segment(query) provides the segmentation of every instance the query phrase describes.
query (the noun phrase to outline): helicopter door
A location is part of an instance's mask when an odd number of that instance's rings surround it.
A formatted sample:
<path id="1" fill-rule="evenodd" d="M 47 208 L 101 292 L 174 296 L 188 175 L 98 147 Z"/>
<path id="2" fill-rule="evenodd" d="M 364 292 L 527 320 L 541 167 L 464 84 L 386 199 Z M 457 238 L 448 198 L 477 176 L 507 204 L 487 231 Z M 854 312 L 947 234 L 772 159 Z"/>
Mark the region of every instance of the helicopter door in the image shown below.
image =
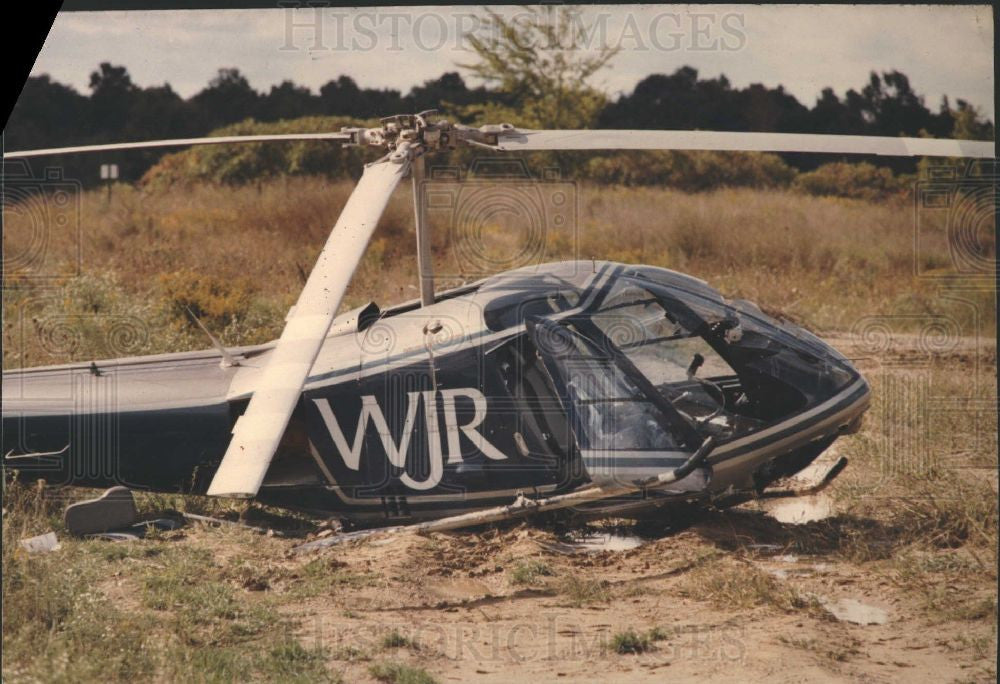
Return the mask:
<path id="1" fill-rule="evenodd" d="M 569 418 L 572 432 L 577 442 L 583 463 L 591 480 L 599 484 L 629 484 L 665 472 L 682 464 L 693 452 L 691 429 L 663 408 L 661 401 L 643 391 L 641 378 L 636 377 L 634 370 L 623 366 L 614 355 L 580 333 L 570 321 L 557 322 L 533 316 L 526 321 L 526 326 Z M 682 489 L 702 489 L 707 482 L 705 474 L 697 471 L 682 482 Z"/>

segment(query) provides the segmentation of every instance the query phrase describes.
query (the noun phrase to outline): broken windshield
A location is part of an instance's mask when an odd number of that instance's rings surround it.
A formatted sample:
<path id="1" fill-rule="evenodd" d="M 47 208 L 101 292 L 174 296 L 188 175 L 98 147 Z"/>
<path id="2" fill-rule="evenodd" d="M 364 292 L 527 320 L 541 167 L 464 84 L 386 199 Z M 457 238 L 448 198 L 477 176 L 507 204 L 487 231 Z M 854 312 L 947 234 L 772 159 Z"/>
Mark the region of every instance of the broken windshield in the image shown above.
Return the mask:
<path id="1" fill-rule="evenodd" d="M 712 435 L 719 439 L 726 439 L 750 432 L 760 426 L 760 421 L 740 414 L 732 408 L 745 399 L 732 393 L 739 379 L 734 370 L 704 339 L 682 323 L 683 317 L 670 315 L 658 298 L 648 290 L 622 277 L 617 280 L 597 310 L 589 316 L 589 322 L 598 334 L 619 350 L 686 421 L 695 427 L 702 436 Z M 731 321 L 730 330 L 737 330 L 740 324 Z"/>
<path id="2" fill-rule="evenodd" d="M 548 358 L 576 424 L 583 448 L 630 450 L 669 450 L 687 447 L 710 435 L 721 441 L 746 435 L 831 396 L 850 382 L 853 376 L 836 355 L 783 331 L 777 323 L 750 315 L 744 306 L 737 310 L 718 295 L 711 297 L 634 277 L 618 276 L 590 311 L 548 322 L 544 329 L 550 339 L 538 347 Z"/>
<path id="3" fill-rule="evenodd" d="M 535 318 L 528 320 L 536 343 L 548 362 L 563 396 L 571 406 L 577 437 L 582 449 L 605 450 L 678 450 L 686 437 L 669 411 L 665 411 L 660 397 L 651 396 L 638 385 L 643 381 L 614 360 L 607 347 L 603 348 L 584 336 L 573 323 L 559 324 Z"/>

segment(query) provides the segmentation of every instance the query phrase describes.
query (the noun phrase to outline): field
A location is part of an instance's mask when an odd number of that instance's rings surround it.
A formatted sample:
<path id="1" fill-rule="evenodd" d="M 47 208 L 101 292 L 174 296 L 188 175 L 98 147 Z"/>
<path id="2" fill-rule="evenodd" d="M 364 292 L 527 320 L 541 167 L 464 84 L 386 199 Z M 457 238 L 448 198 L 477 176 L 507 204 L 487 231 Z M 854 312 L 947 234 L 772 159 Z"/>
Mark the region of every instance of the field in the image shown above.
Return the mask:
<path id="1" fill-rule="evenodd" d="M 873 405 L 859 434 L 840 440 L 824 461 L 846 455 L 852 463 L 823 498 L 807 502 L 827 515 L 798 525 L 758 503 L 639 530 L 620 520 L 584 530 L 522 524 L 463 533 L 376 538 L 302 556 L 290 552 L 299 539 L 259 534 L 243 527 L 194 525 L 127 543 L 74 540 L 65 535 L 59 518 L 66 502 L 94 494 L 23 485 L 5 476 L 3 528 L 3 676 L 5 681 L 383 681 L 387 682 L 553 680 L 653 681 L 698 679 L 995 681 L 997 633 L 997 425 L 994 246 L 980 224 L 950 228 L 951 213 L 918 208 L 905 196 L 879 202 L 813 197 L 786 190 L 723 189 L 693 194 L 661 189 L 579 186 L 570 223 L 538 232 L 538 222 L 504 213 L 479 223 L 434 214 L 436 267 L 446 287 L 510 266 L 575 257 L 657 264 L 695 274 L 731 296 L 748 298 L 821 334 L 852 358 L 873 386 Z M 66 229 L 57 231 L 27 207 L 5 213 L 4 255 L 13 255 L 4 284 L 4 368 L 208 346 L 185 312 L 190 307 L 227 345 L 272 339 L 349 190 L 349 184 L 299 177 L 236 188 L 210 187 L 151 191 L 125 186 L 81 195 Z M 398 190 L 348 294 L 345 309 L 369 301 L 387 304 L 416 297 L 409 188 Z M 139 493 L 141 513 L 199 512 L 306 535 L 325 534 L 326 523 L 259 507 Z M 643 537 L 637 548 L 583 552 L 567 538 L 584 532 Z M 63 546 L 50 554 L 29 554 L 17 549 L 17 539 L 54 529 Z M 860 607 L 868 616 L 851 617 L 843 607 Z"/>
<path id="2" fill-rule="evenodd" d="M 470 195 L 458 194 L 453 211 L 430 211 L 440 289 L 512 267 L 571 258 L 599 258 L 664 266 L 699 276 L 728 295 L 746 298 L 819 332 L 892 330 L 966 336 L 991 333 L 995 326 L 995 289 L 989 276 L 995 253 L 991 228 L 980 211 L 959 212 L 961 230 L 945 227 L 950 215 L 938 209 L 916 209 L 907 195 L 873 202 L 805 195 L 786 190 L 723 189 L 699 194 L 652 188 L 559 185 L 547 194 L 564 191 L 575 210 L 556 212 L 548 195 L 518 194 L 513 206 L 499 186 L 487 184 Z M 238 187 L 202 186 L 151 191 L 116 185 L 108 201 L 103 191 L 86 192 L 60 213 L 53 203 L 28 202 L 5 213 L 4 368 L 207 347 L 207 339 L 185 312 L 190 307 L 225 344 L 238 345 L 274 339 L 352 185 L 318 178 L 291 178 Z M 371 300 L 383 306 L 417 297 L 410 189 L 403 183 L 394 196 L 341 308 L 348 309 Z M 498 204 L 505 210 L 493 213 L 481 208 Z M 564 225 L 555 227 L 556 214 L 566 215 Z M 116 325 L 130 334 L 110 334 Z M 73 334 L 61 323 L 71 318 Z M 65 213 L 65 226 L 55 223 Z"/>

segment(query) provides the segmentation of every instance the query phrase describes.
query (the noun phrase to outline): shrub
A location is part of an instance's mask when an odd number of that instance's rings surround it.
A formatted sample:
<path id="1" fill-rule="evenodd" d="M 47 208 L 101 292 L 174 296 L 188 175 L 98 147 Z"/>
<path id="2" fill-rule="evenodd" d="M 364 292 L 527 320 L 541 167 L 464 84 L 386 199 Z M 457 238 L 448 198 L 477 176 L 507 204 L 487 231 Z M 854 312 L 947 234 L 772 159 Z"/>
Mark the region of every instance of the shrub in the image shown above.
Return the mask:
<path id="1" fill-rule="evenodd" d="M 285 143 L 244 143 L 233 145 L 197 146 L 165 157 L 146 172 L 140 182 L 143 186 L 157 188 L 188 184 L 195 181 L 206 181 L 230 184 L 245 183 L 282 175 L 301 175 L 320 174 L 330 177 L 345 177 L 359 175 L 363 162 L 373 154 L 359 148 L 344 148 L 335 142 L 321 141 L 296 141 Z M 329 132 L 337 132 L 343 127 L 368 127 L 376 122 L 353 119 L 347 117 L 317 116 L 265 123 L 258 122 L 251 119 L 212 131 L 209 136 L 221 136 Z"/>
<path id="2" fill-rule="evenodd" d="M 796 171 L 774 154 L 696 151 L 692 152 L 672 151 L 668 152 L 623 152 L 612 155 L 592 158 L 585 168 L 585 175 L 598 183 L 630 185 L 665 185 L 688 191 L 699 191 L 724 187 L 749 187 L 764 188 L 785 187 L 794 180 Z"/>
<path id="3" fill-rule="evenodd" d="M 894 176 L 890 169 L 876 167 L 868 162 L 856 163 L 835 162 L 823 165 L 813 171 L 800 174 L 795 180 L 793 187 L 808 194 L 844 197 L 855 199 L 875 200 L 905 193 L 909 187 L 909 183 L 903 178 Z"/>
<path id="4" fill-rule="evenodd" d="M 624 632 L 618 633 L 613 636 L 611 644 L 611 649 L 620 654 L 640 654 L 651 650 L 653 646 L 650 635 L 636 633 L 633 629 L 629 629 Z"/>
<path id="5" fill-rule="evenodd" d="M 511 582 L 515 584 L 532 584 L 539 576 L 550 576 L 553 574 L 552 570 L 545 562 L 535 559 L 519 562 L 513 569 L 511 573 Z"/>
<path id="6" fill-rule="evenodd" d="M 411 639 L 400 633 L 396 628 L 391 631 L 382 638 L 381 644 L 384 649 L 392 649 L 408 647 L 418 648 L 417 644 Z"/>
<path id="7" fill-rule="evenodd" d="M 579 607 L 594 603 L 606 602 L 611 599 L 611 593 L 609 589 L 610 583 L 606 580 L 583 578 L 571 575 L 564 578 L 558 587 L 559 592 L 565 596 L 567 604 L 574 607 Z"/>
<path id="8" fill-rule="evenodd" d="M 246 314 L 251 302 L 249 280 L 245 278 L 225 278 L 185 269 L 163 274 L 158 278 L 163 292 L 163 296 L 176 319 L 190 321 L 188 314 L 189 310 L 211 329 L 216 329 L 227 326 L 237 318 Z"/>
<path id="9" fill-rule="evenodd" d="M 437 680 L 421 668 L 395 662 L 381 662 L 373 664 L 369 667 L 369 672 L 374 679 L 391 684 L 435 684 Z"/>

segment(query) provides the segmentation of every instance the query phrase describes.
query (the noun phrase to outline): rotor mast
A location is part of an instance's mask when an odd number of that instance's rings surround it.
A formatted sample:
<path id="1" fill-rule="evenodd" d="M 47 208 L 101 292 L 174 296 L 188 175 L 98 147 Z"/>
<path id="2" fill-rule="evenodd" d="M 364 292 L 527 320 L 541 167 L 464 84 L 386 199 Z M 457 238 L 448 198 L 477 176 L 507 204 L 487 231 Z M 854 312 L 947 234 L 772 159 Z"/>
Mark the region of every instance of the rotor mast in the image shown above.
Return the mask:
<path id="1" fill-rule="evenodd" d="M 431 246 L 430 228 L 427 224 L 424 184 L 426 170 L 425 165 L 425 157 L 418 153 L 411 163 L 411 174 L 413 195 L 418 273 L 420 288 L 421 307 L 431 306 L 435 300 L 434 289 L 433 260 Z"/>
<path id="2" fill-rule="evenodd" d="M 499 142 L 499 134 L 512 131 L 513 127 L 508 124 L 472 128 L 442 120 L 430 122 L 429 118 L 437 110 L 429 110 L 416 114 L 405 114 L 381 119 L 381 127 L 373 129 L 343 129 L 342 133 L 353 136 L 348 144 L 381 146 L 389 149 L 391 155 L 398 155 L 405 148 L 409 157 L 413 200 L 417 260 L 421 307 L 431 306 L 435 301 L 433 262 L 430 228 L 426 211 L 426 155 L 433 150 L 452 149 L 462 144 L 477 144 L 492 150 Z"/>

